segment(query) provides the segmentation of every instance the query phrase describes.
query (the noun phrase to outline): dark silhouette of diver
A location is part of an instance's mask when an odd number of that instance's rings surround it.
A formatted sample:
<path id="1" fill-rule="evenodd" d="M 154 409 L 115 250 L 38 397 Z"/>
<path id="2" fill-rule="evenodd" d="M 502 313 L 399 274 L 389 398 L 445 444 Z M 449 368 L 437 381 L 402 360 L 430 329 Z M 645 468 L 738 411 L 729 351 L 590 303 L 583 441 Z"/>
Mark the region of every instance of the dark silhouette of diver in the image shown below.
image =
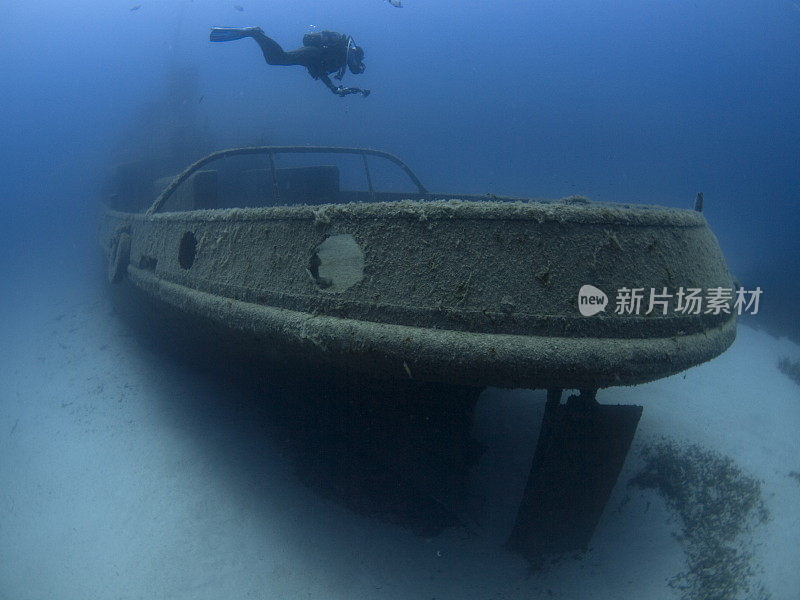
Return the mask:
<path id="1" fill-rule="evenodd" d="M 273 65 L 301 65 L 306 67 L 310 75 L 315 79 L 321 79 L 330 90 L 341 97 L 359 93 L 364 97 L 369 96 L 370 90 L 333 84 L 329 76 L 332 72 L 337 80 L 341 81 L 348 67 L 353 74 L 362 74 L 366 67 L 363 62 L 364 50 L 355 44 L 352 37 L 327 30 L 305 34 L 303 38 L 303 47 L 286 52 L 278 43 L 264 34 L 260 27 L 237 28 L 221 27 L 212 27 L 210 37 L 211 42 L 231 41 L 251 37 L 258 43 L 268 64 Z"/>

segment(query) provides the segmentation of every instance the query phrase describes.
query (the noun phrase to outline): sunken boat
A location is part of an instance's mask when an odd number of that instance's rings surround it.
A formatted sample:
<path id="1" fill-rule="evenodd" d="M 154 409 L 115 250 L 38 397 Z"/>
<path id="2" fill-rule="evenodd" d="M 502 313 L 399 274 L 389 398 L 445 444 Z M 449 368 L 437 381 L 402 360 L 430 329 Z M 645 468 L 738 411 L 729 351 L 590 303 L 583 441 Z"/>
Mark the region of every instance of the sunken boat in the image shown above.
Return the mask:
<path id="1" fill-rule="evenodd" d="M 547 407 L 528 484 L 509 545 L 530 558 L 585 548 L 618 475 L 641 414 L 641 407 L 598 404 L 598 389 L 646 382 L 669 376 L 718 356 L 734 341 L 737 321 L 730 300 L 717 301 L 715 310 L 686 308 L 685 290 L 732 290 L 735 283 L 699 203 L 692 209 L 592 202 L 580 196 L 551 201 L 429 192 L 403 161 L 383 151 L 353 148 L 264 146 L 223 150 L 200 159 L 174 178 L 152 182 L 159 194 L 149 206 L 140 197 L 116 196 L 100 217 L 100 242 L 106 254 L 109 282 L 140 295 L 197 331 L 210 331 L 208 352 L 225 339 L 247 354 L 372 380 L 406 382 L 472 391 L 487 387 L 548 389 Z M 285 155 L 345 156 L 358 162 L 364 182 L 349 190 L 339 167 L 329 164 L 281 167 Z M 379 184 L 386 163 L 408 178 L 407 191 L 381 191 Z M 232 158 L 244 161 L 238 168 L 228 164 Z M 562 390 L 577 390 L 564 401 Z"/>

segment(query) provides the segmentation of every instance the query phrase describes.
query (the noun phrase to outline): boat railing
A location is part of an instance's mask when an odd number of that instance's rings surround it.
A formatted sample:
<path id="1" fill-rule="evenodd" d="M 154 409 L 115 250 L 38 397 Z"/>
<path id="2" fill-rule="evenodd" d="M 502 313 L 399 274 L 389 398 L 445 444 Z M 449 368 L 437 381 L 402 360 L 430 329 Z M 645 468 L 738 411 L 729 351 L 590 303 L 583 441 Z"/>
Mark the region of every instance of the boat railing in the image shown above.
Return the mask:
<path id="1" fill-rule="evenodd" d="M 228 157 L 242 155 L 267 155 L 269 159 L 272 186 L 275 202 L 279 201 L 279 189 L 274 156 L 281 153 L 308 154 L 316 153 L 323 154 L 347 154 L 358 155 L 362 157 L 371 201 L 375 200 L 375 192 L 367 157 L 372 156 L 383 158 L 395 164 L 403 170 L 417 188 L 423 199 L 428 198 L 428 192 L 418 178 L 402 160 L 392 154 L 378 150 L 361 148 L 318 146 L 258 146 L 227 149 L 212 153 L 195 162 L 174 178 L 171 182 L 161 193 L 146 212 L 149 216 L 159 211 L 166 201 L 175 191 L 179 185 L 204 166 L 214 161 Z"/>

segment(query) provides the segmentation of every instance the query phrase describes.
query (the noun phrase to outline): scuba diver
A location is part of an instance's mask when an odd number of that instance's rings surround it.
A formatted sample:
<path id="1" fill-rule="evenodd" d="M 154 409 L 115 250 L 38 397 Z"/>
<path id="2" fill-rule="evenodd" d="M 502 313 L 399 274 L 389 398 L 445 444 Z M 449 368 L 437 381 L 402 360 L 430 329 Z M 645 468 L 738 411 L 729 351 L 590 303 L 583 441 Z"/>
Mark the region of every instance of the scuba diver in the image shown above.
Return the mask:
<path id="1" fill-rule="evenodd" d="M 251 37 L 258 43 L 268 64 L 273 65 L 301 65 L 306 67 L 310 75 L 315 79 L 321 79 L 330 90 L 341 97 L 351 94 L 361 94 L 364 98 L 370 94 L 370 90 L 336 85 L 329 78 L 330 74 L 335 73 L 334 78 L 341 82 L 347 67 L 354 74 L 360 74 L 366 69 L 363 60 L 364 50 L 355 44 L 352 37 L 327 30 L 305 34 L 303 38 L 303 47 L 286 52 L 279 44 L 264 34 L 260 27 L 235 28 L 227 27 L 212 27 L 210 37 L 211 42 L 222 42 Z"/>

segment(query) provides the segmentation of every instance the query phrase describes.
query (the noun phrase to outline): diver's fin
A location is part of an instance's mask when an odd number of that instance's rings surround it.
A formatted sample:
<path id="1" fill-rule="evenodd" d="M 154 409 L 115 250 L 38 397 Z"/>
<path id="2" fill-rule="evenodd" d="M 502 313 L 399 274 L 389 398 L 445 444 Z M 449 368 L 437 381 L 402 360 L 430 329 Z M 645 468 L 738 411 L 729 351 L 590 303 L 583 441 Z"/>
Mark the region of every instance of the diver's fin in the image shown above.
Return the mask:
<path id="1" fill-rule="evenodd" d="M 217 42 L 231 41 L 240 39 L 251 36 L 260 28 L 256 27 L 238 28 L 228 27 L 212 27 L 210 34 L 210 41 Z"/>

